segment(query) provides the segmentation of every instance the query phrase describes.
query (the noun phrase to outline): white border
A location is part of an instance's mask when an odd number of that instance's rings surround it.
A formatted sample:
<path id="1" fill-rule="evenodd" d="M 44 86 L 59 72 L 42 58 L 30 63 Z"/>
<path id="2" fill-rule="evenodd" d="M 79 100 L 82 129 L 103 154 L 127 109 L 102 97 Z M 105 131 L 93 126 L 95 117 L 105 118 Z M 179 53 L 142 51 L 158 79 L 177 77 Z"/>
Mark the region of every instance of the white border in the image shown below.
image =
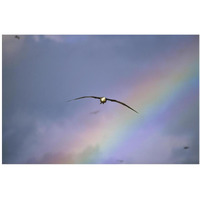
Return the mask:
<path id="1" fill-rule="evenodd" d="M 199 190 L 200 180 L 199 165 L 0 165 L 0 196 L 2 200 L 45 199 L 110 199 L 155 199 L 182 199 L 200 199 Z M 122 1 L 99 1 L 85 0 L 61 1 L 59 0 L 54 3 L 50 1 L 25 1 L 20 0 L 16 1 L 8 0 L 1 3 L 0 22 L 1 20 L 1 34 L 199 34 L 199 22 L 200 16 L 198 1 L 193 0 L 187 1 L 170 0 L 166 1 L 150 0 L 130 1 L 126 0 Z"/>

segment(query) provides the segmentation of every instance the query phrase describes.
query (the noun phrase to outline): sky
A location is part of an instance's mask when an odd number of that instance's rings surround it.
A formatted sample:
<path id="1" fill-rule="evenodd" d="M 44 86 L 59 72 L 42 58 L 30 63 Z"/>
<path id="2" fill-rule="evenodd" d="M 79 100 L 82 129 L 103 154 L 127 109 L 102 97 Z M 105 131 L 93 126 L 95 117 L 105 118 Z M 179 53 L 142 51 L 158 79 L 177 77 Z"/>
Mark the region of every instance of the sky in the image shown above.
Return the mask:
<path id="1" fill-rule="evenodd" d="M 3 101 L 2 158 L 2 164 L 199 164 L 199 35 L 193 35 L 21 35 L 19 40 L 13 35 L 2 35 L 2 97 Z M 96 99 L 84 99 L 68 102 L 67 100 L 87 95 L 103 96 L 124 102 L 140 113 L 138 114 L 124 106 L 113 102 L 102 104 Z M 186 145 L 189 149 L 183 149 Z"/>

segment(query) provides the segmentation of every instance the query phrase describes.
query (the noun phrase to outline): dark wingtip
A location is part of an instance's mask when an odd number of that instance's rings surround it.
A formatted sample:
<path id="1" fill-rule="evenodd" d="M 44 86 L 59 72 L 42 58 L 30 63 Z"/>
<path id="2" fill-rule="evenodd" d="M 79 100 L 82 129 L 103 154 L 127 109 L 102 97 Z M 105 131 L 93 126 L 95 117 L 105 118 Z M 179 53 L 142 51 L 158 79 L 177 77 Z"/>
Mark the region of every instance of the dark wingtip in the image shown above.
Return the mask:
<path id="1" fill-rule="evenodd" d="M 65 102 L 69 102 L 73 100 L 65 100 Z"/>
<path id="2" fill-rule="evenodd" d="M 138 114 L 140 113 L 136 111 L 137 110 L 131 109 Z"/>

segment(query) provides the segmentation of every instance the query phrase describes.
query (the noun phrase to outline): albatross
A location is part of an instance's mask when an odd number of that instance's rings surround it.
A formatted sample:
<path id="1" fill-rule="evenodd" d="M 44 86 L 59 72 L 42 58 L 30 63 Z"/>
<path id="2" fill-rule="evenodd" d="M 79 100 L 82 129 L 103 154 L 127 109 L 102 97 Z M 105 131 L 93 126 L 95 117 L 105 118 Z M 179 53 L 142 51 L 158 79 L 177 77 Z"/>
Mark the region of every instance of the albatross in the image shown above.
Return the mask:
<path id="1" fill-rule="evenodd" d="M 84 97 L 80 97 L 66 101 L 69 102 L 75 100 L 77 100 L 85 98 L 92 98 L 99 99 L 100 100 L 100 104 L 103 104 L 107 102 L 105 101 L 109 101 L 118 103 L 127 107 L 137 113 L 138 113 L 138 112 L 126 104 L 117 100 L 104 97 L 90 96 L 82 96 Z"/>

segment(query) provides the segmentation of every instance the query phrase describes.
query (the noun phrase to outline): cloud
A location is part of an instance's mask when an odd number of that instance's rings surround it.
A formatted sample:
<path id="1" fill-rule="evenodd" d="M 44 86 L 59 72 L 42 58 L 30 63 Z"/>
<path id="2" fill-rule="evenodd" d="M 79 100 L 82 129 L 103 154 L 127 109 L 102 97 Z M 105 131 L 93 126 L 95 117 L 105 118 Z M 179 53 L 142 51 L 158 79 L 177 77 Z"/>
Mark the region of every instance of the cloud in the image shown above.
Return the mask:
<path id="1" fill-rule="evenodd" d="M 82 157 L 87 157 L 91 163 L 95 157 L 98 153 L 98 146 L 90 146 L 90 141 L 85 140 L 86 133 L 85 133 L 85 127 L 93 122 L 93 120 L 88 124 L 87 119 L 86 121 L 85 116 L 90 117 L 87 112 L 79 113 L 79 117 L 74 118 L 72 115 L 69 120 L 69 118 L 65 117 L 45 118 L 35 113 L 30 114 L 28 111 L 23 110 L 19 110 L 14 112 L 11 118 L 4 115 L 3 126 L 3 150 L 2 154 L 3 158 L 3 163 L 81 163 Z"/>
<path id="2" fill-rule="evenodd" d="M 129 143 L 125 142 L 123 148 L 123 140 L 119 144 L 119 152 L 116 151 L 108 153 L 101 148 L 101 142 L 97 143 L 91 139 L 86 131 L 94 130 L 91 136 L 96 134 L 97 129 L 93 127 L 102 127 L 98 125 L 102 122 L 103 113 L 99 118 L 94 118 L 83 111 L 79 113 L 79 117 L 62 118 L 49 119 L 33 114 L 21 112 L 15 113 L 11 120 L 4 122 L 3 137 L 3 163 L 80 163 L 101 163 L 118 164 L 119 160 L 123 160 L 123 163 L 131 164 L 138 163 L 144 164 L 157 163 L 198 163 L 198 135 L 179 134 L 166 134 L 167 130 L 154 129 L 155 134 L 145 135 L 146 130 L 142 133 L 138 133 L 142 139 L 137 138 L 137 135 L 133 134 L 133 138 L 129 139 Z M 187 151 L 183 149 L 186 145 L 190 147 Z M 118 139 L 113 137 L 112 140 Z"/>
<path id="3" fill-rule="evenodd" d="M 75 44 L 83 42 L 88 40 L 90 36 L 84 35 L 33 35 L 33 37 L 34 41 L 38 42 L 42 40 L 42 39 L 49 40 L 56 43 L 62 43 Z"/>
<path id="4" fill-rule="evenodd" d="M 25 41 L 25 36 L 20 36 L 20 39 L 16 39 L 15 36 L 16 35 L 3 35 L 2 38 L 2 53 L 3 63 L 2 65 L 3 67 L 8 66 L 12 66 L 10 65 L 16 66 L 16 64 L 20 59 L 22 57 L 21 52 L 22 48 L 23 49 Z"/>
<path id="5" fill-rule="evenodd" d="M 88 164 L 93 164 L 97 163 L 99 151 L 99 149 L 98 145 L 96 146 L 88 146 L 82 151 L 78 153 L 72 153 L 60 152 L 62 151 L 55 153 L 57 152 L 49 152 L 45 153 L 39 158 L 35 156 L 34 156 L 26 161 L 27 164 Z"/>
<path id="6" fill-rule="evenodd" d="M 32 116 L 24 113 L 22 112 L 17 112 L 13 114 L 12 118 L 6 118 L 7 120 L 5 121 L 5 115 L 4 118 L 3 124 L 2 139 L 2 144 L 3 142 L 2 151 L 2 162 L 5 163 L 24 163 L 30 152 L 30 155 L 33 147 L 34 147 L 36 140 L 35 136 L 36 128 L 36 122 Z"/>
<path id="7" fill-rule="evenodd" d="M 28 159 L 26 163 L 29 164 L 73 164 L 74 162 L 74 158 L 73 154 L 72 154 L 61 152 L 56 153 L 48 152 L 46 153 L 40 158 L 36 157 L 31 157 L 33 158 Z"/>
<path id="8" fill-rule="evenodd" d="M 88 146 L 81 152 L 77 155 L 77 161 L 75 162 L 79 163 L 88 164 L 86 163 L 90 164 L 94 164 L 99 162 L 98 161 L 100 156 L 100 150 L 99 145 L 90 145 Z"/>
<path id="9" fill-rule="evenodd" d="M 33 38 L 36 42 L 39 42 L 40 40 L 40 36 L 38 35 L 34 35 Z"/>
<path id="10" fill-rule="evenodd" d="M 43 36 L 45 39 L 48 39 L 52 41 L 60 43 L 64 41 L 64 38 L 62 36 L 58 35 L 47 35 Z"/>
<path id="11" fill-rule="evenodd" d="M 116 108 L 121 106 L 110 103 L 101 106 L 96 100 L 84 100 L 67 104 L 64 100 L 86 95 L 103 95 L 123 100 L 127 96 L 125 90 L 129 91 L 134 85 L 128 80 L 140 79 L 144 71 L 151 78 L 151 74 L 143 66 L 145 62 L 150 62 L 153 55 L 157 60 L 159 49 L 166 49 L 167 40 L 172 44 L 174 40 L 169 39 L 160 43 L 157 39 L 156 48 L 150 36 L 145 42 L 139 36 L 135 39 L 131 37 L 114 37 L 84 36 L 33 35 L 30 40 L 28 36 L 21 36 L 20 41 L 11 36 L 3 36 L 3 159 L 3 163 L 96 163 L 100 162 L 115 163 L 120 159 L 127 163 L 172 163 L 197 162 L 198 138 L 190 141 L 185 135 L 191 138 L 199 134 L 195 131 L 197 126 L 198 114 L 193 115 L 195 109 L 198 113 L 198 104 L 191 104 L 188 109 L 184 109 L 186 118 L 182 121 L 174 116 L 171 109 L 156 120 L 146 119 L 149 123 L 141 128 L 145 134 L 135 137 L 134 126 L 128 126 L 124 133 L 128 135 L 129 128 L 132 140 L 120 141 L 117 147 L 108 152 L 100 146 L 106 141 L 118 139 L 119 133 L 109 138 L 109 134 L 117 131 L 117 119 L 124 118 Z M 185 105 L 180 106 L 183 99 L 179 98 L 175 106 L 180 109 Z M 182 151 L 184 145 L 190 146 L 189 151 Z M 143 78 L 138 84 L 147 84 Z M 13 68 L 5 67 L 8 62 Z M 97 115 L 97 109 L 103 109 Z M 147 131 L 152 127 L 151 134 Z M 145 117 L 144 113 L 138 116 Z M 142 141 L 137 142 L 140 136 Z M 174 45 L 167 48 L 171 50 Z M 152 55 L 147 53 L 152 51 Z"/>

